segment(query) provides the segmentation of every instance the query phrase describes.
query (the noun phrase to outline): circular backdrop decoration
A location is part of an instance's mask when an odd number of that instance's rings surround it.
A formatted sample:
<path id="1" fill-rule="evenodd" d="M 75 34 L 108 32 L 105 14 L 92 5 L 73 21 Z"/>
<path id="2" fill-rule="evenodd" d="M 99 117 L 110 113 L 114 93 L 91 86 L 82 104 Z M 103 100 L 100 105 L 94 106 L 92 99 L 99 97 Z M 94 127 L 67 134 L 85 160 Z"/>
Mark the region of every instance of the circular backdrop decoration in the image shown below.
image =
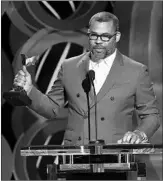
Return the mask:
<path id="1" fill-rule="evenodd" d="M 5 103 L 5 99 L 3 99 L 3 93 L 6 92 L 7 92 L 12 88 L 14 75 L 13 72 L 12 66 L 4 51 L 3 50 L 2 48 L 1 53 L 2 53 L 1 56 L 1 97 L 2 97 L 1 101 L 1 105 L 3 105 Z"/>
<path id="2" fill-rule="evenodd" d="M 65 122 L 67 122 L 67 118 L 62 118 L 64 119 L 60 119 L 48 120 L 47 121 L 41 123 L 37 122 L 31 126 L 29 130 L 28 130 L 20 136 L 15 146 L 14 151 L 14 168 L 13 173 L 15 177 L 16 180 L 41 180 L 45 179 L 45 175 L 44 178 L 41 178 L 39 171 L 41 163 L 42 161 L 43 163 L 43 167 L 41 170 L 46 173 L 46 171 L 47 157 L 42 158 L 35 156 L 37 157 L 23 157 L 20 155 L 20 151 L 22 147 L 26 147 L 32 145 L 42 145 L 55 144 L 59 145 L 62 143 L 62 139 L 66 126 Z M 48 159 L 48 162 L 51 163 L 53 162 L 55 158 L 50 157 L 50 159 Z M 56 135 L 60 132 L 59 136 Z M 51 138 L 51 142 L 50 144 L 50 140 Z"/>
<path id="3" fill-rule="evenodd" d="M 67 18 L 63 20 L 59 19 L 56 19 L 56 17 L 50 15 L 40 4 L 40 2 L 34 1 L 26 1 L 25 3 L 30 13 L 35 19 L 37 21 L 41 24 L 48 28 L 52 29 L 63 30 L 78 30 L 88 25 L 89 20 L 91 17 L 93 15 L 98 12 L 103 10 L 107 4 L 109 2 L 103 1 L 90 1 L 92 2 L 87 1 L 83 1 L 79 2 L 81 3 L 75 12 L 74 11 L 75 15 L 70 18 Z M 64 8 L 63 11 L 65 11 Z"/>
<path id="4" fill-rule="evenodd" d="M 7 141 L 3 135 L 1 135 L 1 179 L 4 180 L 10 180 L 12 175 L 13 167 L 13 154 L 11 149 Z"/>
<path id="5" fill-rule="evenodd" d="M 8 7 L 9 3 L 9 1 L 1 1 L 1 16 L 3 16 L 3 15 L 6 11 Z"/>

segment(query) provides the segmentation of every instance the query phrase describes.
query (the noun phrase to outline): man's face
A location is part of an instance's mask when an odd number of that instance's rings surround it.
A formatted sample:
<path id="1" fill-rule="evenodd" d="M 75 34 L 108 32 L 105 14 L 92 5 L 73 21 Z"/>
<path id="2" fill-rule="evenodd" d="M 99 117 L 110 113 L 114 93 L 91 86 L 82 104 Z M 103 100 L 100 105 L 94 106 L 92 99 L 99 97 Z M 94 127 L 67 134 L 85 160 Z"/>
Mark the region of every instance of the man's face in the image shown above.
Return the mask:
<path id="1" fill-rule="evenodd" d="M 112 21 L 108 22 L 99 22 L 95 21 L 97 22 L 92 23 L 90 27 L 89 32 L 90 33 L 93 35 L 91 39 L 91 36 L 89 36 L 89 42 L 90 50 L 92 53 L 92 57 L 93 61 L 97 61 L 96 62 L 107 57 L 108 56 L 113 53 L 116 47 L 116 38 L 115 29 Z M 99 37 L 95 40 L 96 35 L 104 35 L 103 39 L 105 40 L 109 39 L 107 37 L 111 37 L 109 38 L 111 40 L 107 41 L 104 41 Z M 113 35 L 115 36 L 112 36 Z M 106 36 L 106 39 L 105 37 Z"/>

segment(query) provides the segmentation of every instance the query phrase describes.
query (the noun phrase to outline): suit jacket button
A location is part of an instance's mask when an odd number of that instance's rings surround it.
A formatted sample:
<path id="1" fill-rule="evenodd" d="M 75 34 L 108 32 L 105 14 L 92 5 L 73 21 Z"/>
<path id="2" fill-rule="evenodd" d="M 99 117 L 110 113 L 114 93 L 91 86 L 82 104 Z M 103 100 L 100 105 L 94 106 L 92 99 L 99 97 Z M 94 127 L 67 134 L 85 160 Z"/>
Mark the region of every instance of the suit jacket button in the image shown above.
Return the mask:
<path id="1" fill-rule="evenodd" d="M 81 139 L 80 135 L 78 138 L 79 142 Z"/>
<path id="2" fill-rule="evenodd" d="M 88 117 L 87 113 L 86 115 L 85 113 L 83 116 L 84 119 L 87 119 Z"/>
<path id="3" fill-rule="evenodd" d="M 101 121 L 104 121 L 106 119 L 103 117 L 101 117 Z"/>
<path id="4" fill-rule="evenodd" d="M 112 95 L 110 98 L 111 101 L 114 101 L 114 97 Z"/>
<path id="5" fill-rule="evenodd" d="M 78 93 L 75 95 L 78 97 L 80 97 L 80 94 Z"/>

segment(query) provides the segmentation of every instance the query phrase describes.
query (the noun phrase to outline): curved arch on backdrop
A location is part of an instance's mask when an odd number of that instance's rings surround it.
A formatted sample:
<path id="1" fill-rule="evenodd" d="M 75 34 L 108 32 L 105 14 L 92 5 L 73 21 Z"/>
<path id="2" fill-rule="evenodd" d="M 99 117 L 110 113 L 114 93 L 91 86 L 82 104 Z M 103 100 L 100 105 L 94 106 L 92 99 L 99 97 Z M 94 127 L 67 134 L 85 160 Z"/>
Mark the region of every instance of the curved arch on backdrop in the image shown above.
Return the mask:
<path id="1" fill-rule="evenodd" d="M 2 48 L 1 51 L 1 97 L 2 97 L 1 101 L 1 105 L 3 105 L 5 103 L 5 99 L 3 99 L 3 93 L 6 92 L 7 92 L 12 88 L 14 75 L 13 74 L 12 66 L 4 51 L 3 50 Z"/>
<path id="2" fill-rule="evenodd" d="M 84 34 L 77 32 L 57 32 L 59 33 L 54 33 L 48 34 L 48 35 L 43 37 L 40 41 L 36 43 L 34 47 L 28 52 L 29 56 L 31 56 L 37 53 L 40 54 L 52 46 L 52 45 L 57 44 L 63 42 L 68 42 L 78 44 L 86 48 L 87 49 L 89 48 L 87 36 Z"/>
<path id="3" fill-rule="evenodd" d="M 22 147 L 25 147 L 29 145 L 32 145 L 33 140 L 35 139 L 35 146 L 36 145 L 44 145 L 44 144 L 46 140 L 49 135 L 53 135 L 55 137 L 56 134 L 61 131 L 64 131 L 67 125 L 62 123 L 67 121 L 68 120 L 64 118 L 62 119 L 52 120 L 48 120 L 45 122 L 41 123 L 37 122 L 31 126 L 31 128 L 24 134 L 23 132 L 21 135 L 15 146 L 14 151 L 14 169 L 13 173 L 15 177 L 16 180 L 31 180 L 29 179 L 36 180 L 41 180 L 41 179 L 37 170 L 36 165 L 36 158 L 32 159 L 27 159 L 29 158 L 25 157 L 20 156 L 20 151 Z M 35 138 L 37 137 L 37 141 Z M 38 135 L 39 133 L 39 136 L 37 136 Z"/>
<path id="4" fill-rule="evenodd" d="M 12 114 L 12 124 L 11 122 L 13 132 L 15 136 L 15 138 L 19 139 L 19 137 L 22 133 L 27 131 L 31 126 L 37 122 L 39 122 L 41 124 L 46 121 L 46 119 L 33 111 L 28 109 L 29 108 L 23 107 L 15 107 L 15 108 Z"/>
<path id="5" fill-rule="evenodd" d="M 14 2 L 10 2 L 9 6 L 7 9 L 7 13 L 13 24 L 21 31 L 30 37 L 31 36 L 36 32 L 43 28 L 46 28 L 50 30 L 74 30 L 84 28 L 88 23 L 90 17 L 94 14 L 102 10 L 106 7 L 107 3 L 107 2 L 93 2 L 82 1 L 79 6 L 73 14 L 69 17 L 64 20 L 59 20 L 49 14 L 40 6 L 39 2 L 33 1 L 34 2 L 27 1 L 29 2 L 20 2 L 16 1 Z"/>
<path id="6" fill-rule="evenodd" d="M 24 159 L 20 154 L 20 152 L 21 148 L 27 146 L 29 142 L 30 142 L 33 137 L 34 133 L 35 134 L 43 128 L 44 128 L 44 126 L 48 125 L 48 121 L 42 123 L 38 122 L 37 122 L 31 126 L 31 127 L 26 133 L 22 133 L 19 138 L 16 144 L 15 145 L 13 153 L 14 157 L 14 166 L 13 173 L 16 180 L 29 180 L 28 175 L 26 172 L 26 168 L 25 170 L 23 159 Z"/>
<path id="7" fill-rule="evenodd" d="M 9 1 L 1 1 L 1 16 L 3 16 L 3 15 L 6 11 L 7 10 L 9 5 Z"/>
<path id="8" fill-rule="evenodd" d="M 78 30 L 83 28 L 88 25 L 89 20 L 91 17 L 91 16 L 100 11 L 104 9 L 107 4 L 107 2 L 105 1 L 97 2 L 99 1 L 90 1 L 92 2 L 86 1 L 82 1 L 80 6 L 79 6 L 77 10 L 79 12 L 77 17 L 77 11 L 74 20 L 73 18 L 69 18 L 64 20 L 59 20 L 51 16 L 50 14 L 46 13 L 44 9 L 40 6 L 39 2 L 35 1 L 31 2 L 32 1 L 25 2 L 28 9 L 34 18 L 40 23 L 46 27 L 51 29 L 64 30 Z M 80 8 L 84 10 L 83 8 L 85 8 L 87 11 L 79 11 Z M 85 14 L 81 14 L 81 12 L 83 13 Z"/>
<path id="9" fill-rule="evenodd" d="M 13 23 L 11 23 L 9 31 L 9 42 L 10 48 L 12 52 L 12 55 L 15 55 L 16 53 L 20 48 L 21 47 L 22 47 L 25 42 L 29 39 L 29 36 L 28 36 L 17 28 Z"/>
<path id="10" fill-rule="evenodd" d="M 2 164 L 1 171 L 1 179 L 4 180 L 10 180 L 12 175 L 13 167 L 13 154 L 11 149 L 8 143 L 8 142 L 2 134 L 1 136 L 1 166 Z"/>
<path id="11" fill-rule="evenodd" d="M 73 14 L 66 18 L 68 20 L 75 19 L 82 15 L 87 13 L 90 7 L 92 2 L 90 1 L 85 2 L 87 3 L 82 3 L 85 1 L 80 1 L 80 3 L 76 10 L 75 10 Z"/>
<path id="12" fill-rule="evenodd" d="M 15 57 L 14 58 L 13 64 L 14 72 L 15 73 L 22 68 L 22 64 L 20 54 L 25 54 L 29 57 L 40 55 L 53 45 L 58 43 L 65 42 L 75 43 L 80 45 L 87 49 L 89 48 L 88 41 L 86 34 L 84 33 L 70 31 L 62 32 L 51 32 L 50 30 L 46 29 L 41 29 L 30 38 L 24 44 L 17 53 Z"/>
<path id="13" fill-rule="evenodd" d="M 34 32 L 30 29 L 27 27 L 26 23 L 23 19 L 19 14 L 16 8 L 14 8 L 12 3 L 10 2 L 9 6 L 6 11 L 6 12 L 8 16 L 12 22 L 20 31 L 24 33 L 28 36 L 29 36 L 29 37 L 33 35 Z"/>
<path id="14" fill-rule="evenodd" d="M 49 33 L 49 30 L 47 29 L 41 29 L 41 30 L 37 32 L 26 41 L 22 47 L 20 47 L 20 48 L 17 52 L 14 58 L 13 63 L 13 69 L 15 74 L 22 68 L 22 64 L 20 54 L 25 54 L 29 57 L 32 56 L 36 56 L 40 53 L 36 54 L 38 53 L 30 55 L 27 53 L 34 47 L 32 46 L 36 46 L 34 45 L 38 43 L 37 42 Z"/>
<path id="15" fill-rule="evenodd" d="M 20 154 L 21 147 L 24 146 L 24 139 L 23 141 L 24 137 L 24 133 L 22 133 L 19 137 L 15 145 L 13 153 L 14 158 L 13 173 L 15 180 L 27 180 L 26 176 L 24 172 L 23 166 L 22 157 Z"/>
<path id="16" fill-rule="evenodd" d="M 17 10 L 17 12 L 21 17 L 24 21 L 26 26 L 33 30 L 35 32 L 36 32 L 40 29 L 42 29 L 45 27 L 43 26 L 37 21 L 36 21 L 28 10 L 26 6 L 26 3 L 23 1 L 13 1 L 12 4 L 13 8 Z"/>

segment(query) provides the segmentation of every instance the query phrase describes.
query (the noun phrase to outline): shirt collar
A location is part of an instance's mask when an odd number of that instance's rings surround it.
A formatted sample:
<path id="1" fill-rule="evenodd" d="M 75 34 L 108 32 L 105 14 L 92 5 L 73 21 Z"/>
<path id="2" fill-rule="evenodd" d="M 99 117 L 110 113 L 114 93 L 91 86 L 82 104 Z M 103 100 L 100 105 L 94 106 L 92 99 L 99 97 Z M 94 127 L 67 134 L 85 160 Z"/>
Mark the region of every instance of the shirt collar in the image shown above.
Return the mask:
<path id="1" fill-rule="evenodd" d="M 110 65 L 114 60 L 116 55 L 117 49 L 116 49 L 113 54 L 112 54 L 104 59 L 104 63 L 108 66 L 110 66 Z"/>

